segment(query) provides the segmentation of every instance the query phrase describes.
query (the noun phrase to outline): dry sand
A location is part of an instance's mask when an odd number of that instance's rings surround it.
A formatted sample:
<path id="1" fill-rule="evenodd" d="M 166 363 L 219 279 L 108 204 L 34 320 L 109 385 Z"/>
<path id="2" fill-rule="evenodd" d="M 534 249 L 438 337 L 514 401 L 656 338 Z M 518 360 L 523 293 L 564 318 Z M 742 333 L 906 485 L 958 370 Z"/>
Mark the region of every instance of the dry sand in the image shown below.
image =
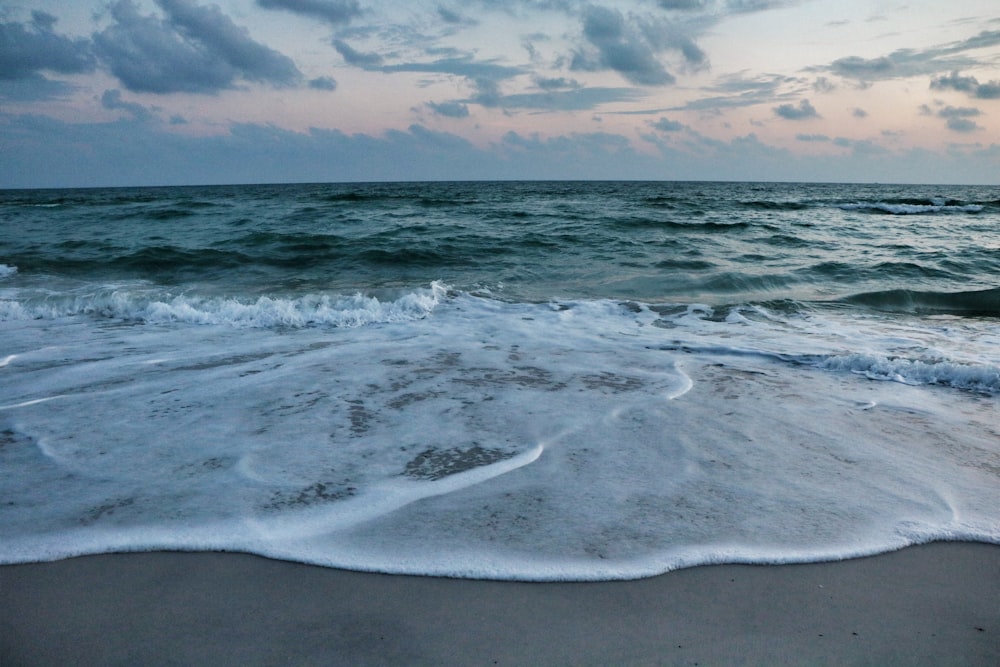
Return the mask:
<path id="1" fill-rule="evenodd" d="M 940 542 L 875 557 L 832 563 L 776 566 L 733 565 L 692 568 L 638 581 L 591 583 L 513 583 L 367 574 L 276 561 L 248 555 L 209 553 L 152 553 L 90 556 L 50 563 L 0 566 L 0 663 L 5 667 L 24 665 L 609 665 L 1000 665 L 1000 546 Z"/>

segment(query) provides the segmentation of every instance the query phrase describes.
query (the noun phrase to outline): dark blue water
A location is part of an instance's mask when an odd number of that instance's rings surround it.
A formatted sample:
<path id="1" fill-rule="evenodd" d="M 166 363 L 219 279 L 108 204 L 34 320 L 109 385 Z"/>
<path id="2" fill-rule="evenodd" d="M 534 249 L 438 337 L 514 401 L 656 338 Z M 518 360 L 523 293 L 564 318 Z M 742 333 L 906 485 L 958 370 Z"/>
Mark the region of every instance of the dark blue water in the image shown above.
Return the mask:
<path id="1" fill-rule="evenodd" d="M 439 280 L 463 291 L 485 290 L 503 299 L 624 298 L 656 302 L 740 303 L 752 300 L 829 300 L 876 292 L 966 292 L 996 288 L 1000 269 L 1000 192 L 990 187 L 686 183 L 434 183 L 426 184 L 300 185 L 0 192 L 0 262 L 18 269 L 16 280 L 35 287 L 50 279 L 88 282 L 138 280 L 169 289 L 240 295 L 293 295 L 312 292 L 406 288 Z M 990 299 L 958 307 L 997 312 L 995 293 Z M 901 305 L 896 297 L 855 299 L 852 303 Z"/>

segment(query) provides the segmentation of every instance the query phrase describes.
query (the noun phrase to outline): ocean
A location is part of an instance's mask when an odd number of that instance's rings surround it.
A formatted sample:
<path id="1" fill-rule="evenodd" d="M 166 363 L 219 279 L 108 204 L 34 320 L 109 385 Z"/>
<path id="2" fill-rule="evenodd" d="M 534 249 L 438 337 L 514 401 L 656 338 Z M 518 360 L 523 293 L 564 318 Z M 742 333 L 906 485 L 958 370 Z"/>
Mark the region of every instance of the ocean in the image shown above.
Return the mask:
<path id="1" fill-rule="evenodd" d="M 0 563 L 45 561 L 105 551 L 226 550 L 356 570 L 514 580 L 603 580 L 636 578 L 707 563 L 782 563 L 844 559 L 935 540 L 1000 541 L 1000 187 L 660 182 L 456 182 L 0 191 Z"/>

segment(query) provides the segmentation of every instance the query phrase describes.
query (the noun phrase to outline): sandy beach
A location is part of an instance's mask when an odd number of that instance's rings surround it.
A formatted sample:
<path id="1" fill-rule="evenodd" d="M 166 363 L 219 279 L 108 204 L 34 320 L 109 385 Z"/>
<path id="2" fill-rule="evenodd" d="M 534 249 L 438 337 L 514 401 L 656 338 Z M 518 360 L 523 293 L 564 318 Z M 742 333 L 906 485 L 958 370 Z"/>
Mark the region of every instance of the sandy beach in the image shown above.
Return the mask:
<path id="1" fill-rule="evenodd" d="M 691 568 L 637 581 L 590 583 L 513 583 L 358 573 L 271 560 L 244 554 L 202 553 L 152 553 L 97 555 L 55 562 L 0 567 L 0 662 L 4 665 L 584 665 L 1000 665 L 1000 546 L 963 543 L 934 543 L 874 557 L 831 563 L 773 566 L 728 565 Z"/>

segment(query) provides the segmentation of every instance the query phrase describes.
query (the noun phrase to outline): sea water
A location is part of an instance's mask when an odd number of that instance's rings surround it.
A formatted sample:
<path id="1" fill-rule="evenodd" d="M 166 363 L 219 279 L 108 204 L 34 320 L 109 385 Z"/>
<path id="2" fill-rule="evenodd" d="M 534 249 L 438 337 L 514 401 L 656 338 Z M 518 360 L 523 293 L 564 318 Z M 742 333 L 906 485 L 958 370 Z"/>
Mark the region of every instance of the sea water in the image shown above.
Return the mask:
<path id="1" fill-rule="evenodd" d="M 696 183 L 570 183 L 556 182 L 289 185 L 0 192 L 0 563 L 29 562 L 111 551 L 230 550 L 329 566 L 400 573 L 528 580 L 633 579 L 699 563 L 775 563 L 847 558 L 942 539 L 1000 543 L 1000 189 L 987 187 Z"/>

